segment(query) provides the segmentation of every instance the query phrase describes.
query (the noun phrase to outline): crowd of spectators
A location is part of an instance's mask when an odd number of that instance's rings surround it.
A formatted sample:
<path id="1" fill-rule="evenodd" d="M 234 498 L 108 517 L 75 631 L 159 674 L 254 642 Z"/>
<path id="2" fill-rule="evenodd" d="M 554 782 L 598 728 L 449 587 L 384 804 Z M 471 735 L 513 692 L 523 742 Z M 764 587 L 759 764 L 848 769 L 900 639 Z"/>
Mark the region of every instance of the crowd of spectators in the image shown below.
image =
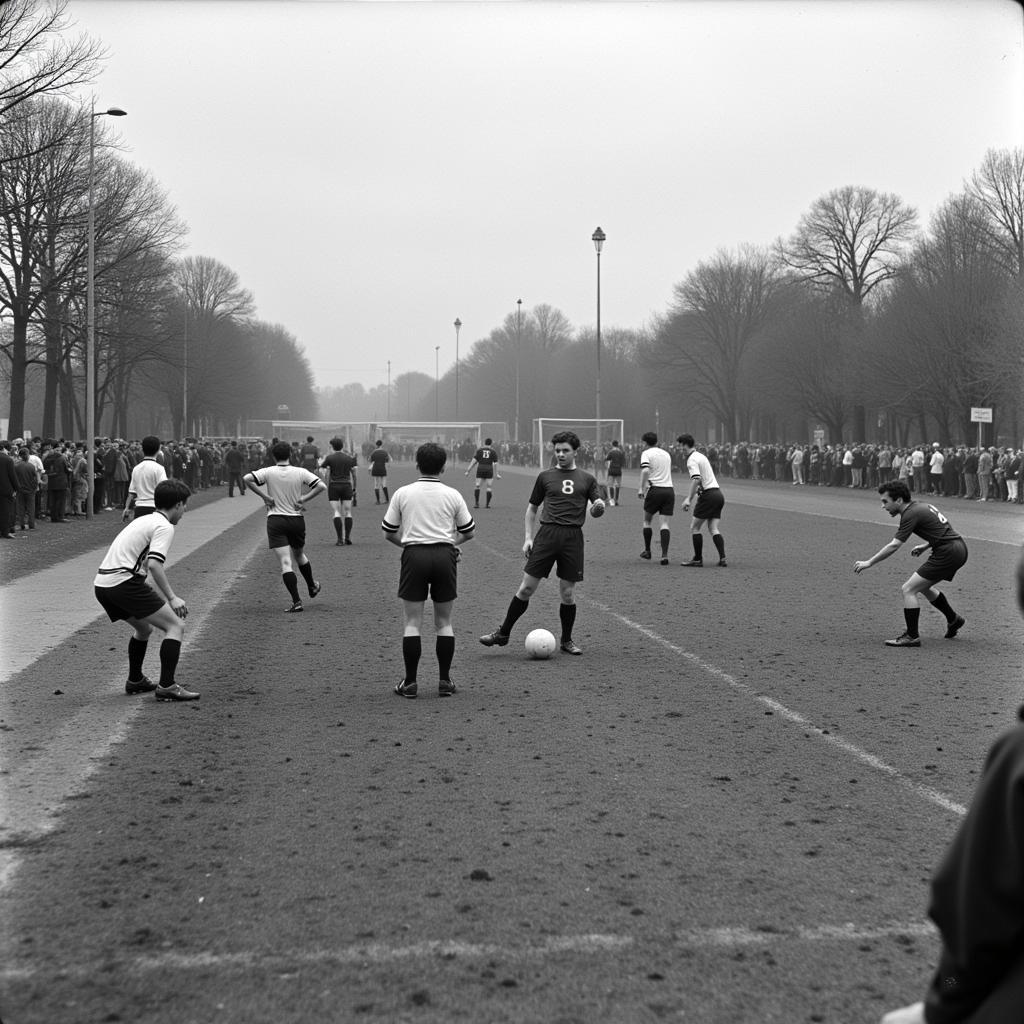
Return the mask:
<path id="1" fill-rule="evenodd" d="M 1019 487 L 1024 451 L 1010 446 L 920 445 L 899 447 L 886 444 L 788 444 L 743 442 L 700 446 L 719 476 L 803 486 L 873 489 L 888 479 L 903 479 L 914 494 L 988 502 L 1024 503 L 1024 488 Z M 0 442 L 0 540 L 34 529 L 39 522 L 62 523 L 85 517 L 88 494 L 88 469 L 85 443 L 60 439 L 18 439 Z M 277 440 L 216 438 L 164 442 L 157 456 L 169 476 L 183 480 L 194 492 L 237 482 L 248 471 L 271 464 L 270 447 Z M 102 438 L 95 441 L 93 514 L 124 509 L 132 469 L 143 457 L 140 441 Z M 506 465 L 537 466 L 538 454 L 530 442 L 502 442 L 498 446 L 500 461 Z M 578 456 L 580 466 L 592 472 L 602 469 L 605 450 L 585 441 Z M 384 447 L 395 461 L 412 462 L 419 441 L 386 441 Z M 447 445 L 453 462 L 470 462 L 477 446 L 472 439 Z M 623 442 L 626 469 L 638 469 L 643 446 L 638 442 Z M 308 463 L 317 445 L 291 441 L 294 465 Z M 374 444 L 367 442 L 360 447 L 365 460 Z"/>

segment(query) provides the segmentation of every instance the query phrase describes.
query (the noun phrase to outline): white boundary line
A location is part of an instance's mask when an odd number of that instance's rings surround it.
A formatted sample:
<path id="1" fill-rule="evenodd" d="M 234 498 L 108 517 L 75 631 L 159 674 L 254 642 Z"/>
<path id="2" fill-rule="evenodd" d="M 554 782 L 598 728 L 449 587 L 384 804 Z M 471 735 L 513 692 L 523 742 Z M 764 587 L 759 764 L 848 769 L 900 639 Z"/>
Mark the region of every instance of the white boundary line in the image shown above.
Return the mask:
<path id="1" fill-rule="evenodd" d="M 144 973 L 167 970 L 295 971 L 324 964 L 341 966 L 377 965 L 413 959 L 474 959 L 497 958 L 506 961 L 528 961 L 564 953 L 583 955 L 613 954 L 638 946 L 641 940 L 629 935 L 585 934 L 556 937 L 531 945 L 507 945 L 439 940 L 427 941 L 396 947 L 379 943 L 283 954 L 252 951 L 229 953 L 167 953 L 135 959 L 124 964 L 126 971 Z M 685 930 L 666 936 L 648 936 L 643 942 L 656 942 L 659 948 L 700 950 L 779 945 L 786 943 L 858 942 L 883 940 L 900 936 L 935 940 L 938 931 L 928 922 L 898 923 L 875 927 L 862 927 L 849 923 L 771 931 L 732 927 Z M 0 979 L 7 981 L 29 979 L 49 968 L 0 968 Z M 61 971 L 76 977 L 91 976 L 96 969 L 90 964 L 81 964 Z"/>

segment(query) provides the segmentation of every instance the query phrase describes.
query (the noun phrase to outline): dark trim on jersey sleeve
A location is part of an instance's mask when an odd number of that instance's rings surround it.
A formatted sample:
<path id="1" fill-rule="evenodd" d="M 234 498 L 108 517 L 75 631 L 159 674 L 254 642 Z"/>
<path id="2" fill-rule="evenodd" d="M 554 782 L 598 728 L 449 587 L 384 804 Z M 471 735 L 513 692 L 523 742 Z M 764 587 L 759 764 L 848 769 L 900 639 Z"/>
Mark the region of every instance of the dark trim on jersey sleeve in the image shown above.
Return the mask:
<path id="1" fill-rule="evenodd" d="M 166 561 L 166 557 L 163 553 L 156 551 L 149 551 L 146 556 L 146 561 L 154 560 L 163 563 Z"/>
<path id="2" fill-rule="evenodd" d="M 384 531 L 391 534 L 397 533 L 399 529 L 399 525 L 394 525 L 390 523 L 385 519 L 381 521 L 381 526 Z"/>
<path id="3" fill-rule="evenodd" d="M 475 520 L 471 517 L 468 525 L 460 526 L 456 524 L 456 530 L 460 533 L 465 534 L 474 531 L 476 526 Z"/>

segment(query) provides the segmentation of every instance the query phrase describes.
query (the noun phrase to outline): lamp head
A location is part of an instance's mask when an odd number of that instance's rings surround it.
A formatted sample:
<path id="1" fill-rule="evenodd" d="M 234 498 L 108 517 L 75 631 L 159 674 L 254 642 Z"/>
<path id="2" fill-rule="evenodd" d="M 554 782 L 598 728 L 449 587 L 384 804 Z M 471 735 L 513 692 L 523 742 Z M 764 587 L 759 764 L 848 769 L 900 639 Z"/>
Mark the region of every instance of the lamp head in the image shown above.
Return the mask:
<path id="1" fill-rule="evenodd" d="M 461 329 L 462 324 L 461 320 L 458 318 L 454 321 L 454 325 L 456 329 L 457 330 Z"/>
<path id="2" fill-rule="evenodd" d="M 592 236 L 592 240 L 595 246 L 596 251 L 599 255 L 602 250 L 603 244 L 606 238 L 605 234 L 601 228 L 597 227 Z"/>

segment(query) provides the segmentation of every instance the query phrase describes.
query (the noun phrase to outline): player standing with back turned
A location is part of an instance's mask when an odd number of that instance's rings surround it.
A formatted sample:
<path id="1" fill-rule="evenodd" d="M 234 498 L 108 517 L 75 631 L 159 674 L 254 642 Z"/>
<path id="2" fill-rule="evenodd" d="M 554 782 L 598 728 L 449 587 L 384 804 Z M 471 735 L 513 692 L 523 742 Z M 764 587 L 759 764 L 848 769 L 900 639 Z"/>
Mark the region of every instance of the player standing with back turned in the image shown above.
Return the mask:
<path id="1" fill-rule="evenodd" d="M 576 466 L 575 457 L 581 442 L 575 433 L 566 430 L 552 436 L 555 466 L 542 471 L 537 477 L 525 513 L 525 540 L 522 551 L 527 560 L 520 586 L 511 600 L 504 621 L 495 631 L 479 638 L 484 646 L 507 646 L 513 625 L 527 610 L 530 599 L 543 579 L 556 567 L 560 588 L 561 651 L 568 654 L 580 656 L 583 652 L 572 639 L 576 615 L 574 592 L 576 583 L 582 581 L 584 568 L 584 540 L 582 530 L 589 502 L 593 517 L 603 515 L 605 504 L 599 495 L 596 477 Z"/>

